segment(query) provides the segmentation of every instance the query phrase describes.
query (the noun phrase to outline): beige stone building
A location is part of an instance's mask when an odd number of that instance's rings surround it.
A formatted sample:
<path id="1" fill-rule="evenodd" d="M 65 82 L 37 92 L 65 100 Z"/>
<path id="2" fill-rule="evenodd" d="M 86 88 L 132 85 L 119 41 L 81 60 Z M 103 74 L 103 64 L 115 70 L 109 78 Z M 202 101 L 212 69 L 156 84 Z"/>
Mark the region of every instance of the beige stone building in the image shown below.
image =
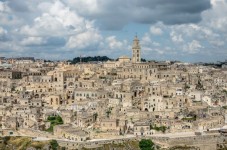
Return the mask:
<path id="1" fill-rule="evenodd" d="M 85 141 L 89 139 L 89 133 L 85 131 L 84 131 L 80 128 L 75 128 L 68 124 L 64 124 L 66 125 L 59 125 L 54 127 L 54 135 L 58 137 L 59 138 L 64 138 L 69 140 L 76 141 L 80 142 Z"/>

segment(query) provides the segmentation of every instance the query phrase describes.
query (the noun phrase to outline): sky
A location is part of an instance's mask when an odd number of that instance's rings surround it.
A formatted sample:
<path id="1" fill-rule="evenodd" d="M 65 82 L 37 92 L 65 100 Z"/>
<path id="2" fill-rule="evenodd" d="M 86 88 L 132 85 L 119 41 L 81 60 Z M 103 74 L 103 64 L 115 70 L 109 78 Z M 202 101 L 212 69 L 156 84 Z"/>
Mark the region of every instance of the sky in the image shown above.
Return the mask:
<path id="1" fill-rule="evenodd" d="M 227 0 L 0 0 L 0 57 L 11 57 L 32 56 L 36 58 L 55 60 L 66 60 L 81 56 L 95 56 L 99 55 L 114 58 L 124 55 L 131 57 L 131 47 L 135 34 L 140 40 L 142 58 L 149 60 L 176 60 L 188 62 L 210 62 L 223 61 L 227 59 Z"/>

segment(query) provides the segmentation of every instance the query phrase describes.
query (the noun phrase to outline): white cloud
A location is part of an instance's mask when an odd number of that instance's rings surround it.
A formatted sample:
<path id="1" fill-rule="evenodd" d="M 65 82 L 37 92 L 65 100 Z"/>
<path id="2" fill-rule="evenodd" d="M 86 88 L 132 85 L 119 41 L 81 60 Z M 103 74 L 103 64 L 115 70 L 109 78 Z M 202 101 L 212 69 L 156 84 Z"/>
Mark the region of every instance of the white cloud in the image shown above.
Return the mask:
<path id="1" fill-rule="evenodd" d="M 155 41 L 151 39 L 152 37 L 152 35 L 148 34 L 147 32 L 142 38 L 140 43 L 141 43 L 142 48 L 147 47 L 159 47 L 160 45 L 160 43 Z"/>
<path id="2" fill-rule="evenodd" d="M 76 10 L 80 13 L 86 13 L 90 15 L 98 13 L 98 14 L 101 13 L 102 9 L 100 9 L 100 7 L 102 3 L 99 2 L 99 0 L 73 0 L 75 1 L 69 0 L 65 0 L 67 4 Z M 87 9 L 88 8 L 90 9 Z"/>
<path id="3" fill-rule="evenodd" d="M 157 27 L 151 26 L 150 29 L 151 34 L 156 35 L 162 35 L 163 33 L 162 29 Z"/>
<path id="4" fill-rule="evenodd" d="M 183 50 L 188 53 L 193 54 L 198 52 L 199 50 L 200 49 L 204 47 L 200 44 L 200 42 L 196 40 L 194 40 L 192 41 L 186 45 L 184 45 Z"/>
<path id="5" fill-rule="evenodd" d="M 147 32 L 142 38 L 141 43 L 143 45 L 152 43 L 152 41 L 150 36 Z"/>
<path id="6" fill-rule="evenodd" d="M 46 43 L 46 42 L 43 38 L 39 37 L 27 37 L 29 38 L 24 38 L 21 42 L 21 44 L 25 46 L 40 45 Z"/>
<path id="7" fill-rule="evenodd" d="M 69 0 L 65 0 L 68 5 L 76 10 L 80 14 L 86 17 L 93 18 L 99 21 L 101 26 L 107 29 L 120 29 L 126 25 L 131 22 L 150 24 L 156 23 L 156 22 L 160 21 L 166 24 L 177 24 L 182 23 L 197 22 L 201 20 L 200 13 L 203 11 L 210 8 L 210 4 L 209 0 L 200 0 L 199 2 L 195 1 L 191 2 L 192 1 L 179 1 L 173 4 L 169 1 L 162 2 L 158 0 L 145 0 L 141 1 L 135 0 L 124 0 L 126 1 L 118 0 L 74 0 L 76 1 Z"/>
<path id="8" fill-rule="evenodd" d="M 20 31 L 21 34 L 27 34 L 33 36 L 66 36 L 70 34 L 76 34 L 80 32 L 83 32 L 88 28 L 93 26 L 93 22 L 91 21 L 86 20 L 82 17 L 81 17 L 75 12 L 71 10 L 61 2 L 56 0 L 53 4 L 45 2 L 46 3 L 40 3 L 38 7 L 43 11 L 42 15 L 35 18 L 33 24 L 34 25 L 26 25 L 21 28 Z"/>
<path id="9" fill-rule="evenodd" d="M 2 27 L 0 25 L 0 41 L 7 41 L 8 39 L 8 31 Z"/>
<path id="10" fill-rule="evenodd" d="M 0 36 L 7 34 L 7 30 L 3 29 L 5 28 L 0 27 Z"/>
<path id="11" fill-rule="evenodd" d="M 224 46 L 225 44 L 225 42 L 221 40 L 212 40 L 214 41 L 209 41 L 210 43 L 216 46 Z"/>
<path id="12" fill-rule="evenodd" d="M 59 21 L 64 27 L 70 26 L 74 26 L 75 28 L 80 27 L 82 26 L 80 25 L 86 25 L 84 18 L 77 15 L 76 12 L 72 11 L 69 7 L 65 6 L 62 2 L 58 1 L 57 1 L 50 7 L 49 14 L 54 17 L 55 17 L 55 19 Z"/>
<path id="13" fill-rule="evenodd" d="M 123 43 L 119 41 L 117 41 L 115 36 L 111 36 L 106 38 L 106 42 L 107 42 L 110 49 L 121 49 L 123 45 Z"/>
<path id="14" fill-rule="evenodd" d="M 184 41 L 181 34 L 178 34 L 174 31 L 173 30 L 170 34 L 170 36 L 173 42 L 175 43 L 179 43 L 184 42 Z"/>
<path id="15" fill-rule="evenodd" d="M 207 10 L 202 13 L 203 21 L 203 23 L 215 30 L 218 30 L 222 32 L 224 31 L 225 33 L 227 32 L 226 28 L 227 24 L 227 15 L 226 17 L 227 11 L 227 1 L 223 0 L 212 0 L 212 6 L 213 6 L 211 10 Z"/>
<path id="16" fill-rule="evenodd" d="M 10 10 L 10 9 L 5 2 L 0 1 L 0 12 L 6 13 L 11 11 Z"/>
<path id="17" fill-rule="evenodd" d="M 4 26 L 8 25 L 9 27 L 12 26 L 18 25 L 21 24 L 21 19 L 16 17 L 8 6 L 7 3 L 8 2 L 4 2 L 0 1 L 0 25 L 6 25 Z"/>
<path id="18" fill-rule="evenodd" d="M 92 29 L 90 29 L 85 32 L 75 35 L 70 37 L 66 45 L 69 48 L 74 48 L 81 49 L 88 48 L 88 47 L 97 45 L 102 40 L 102 36 L 97 32 L 99 31 Z M 96 48 L 94 47 L 90 47 L 94 49 Z"/>
<path id="19" fill-rule="evenodd" d="M 0 1 L 0 48 L 1 54 L 13 53 L 13 51 L 20 51 L 21 55 L 50 56 L 54 56 L 54 58 L 70 57 L 83 51 L 91 55 L 96 55 L 100 54 L 112 57 L 123 55 L 131 55 L 131 41 L 128 43 L 130 32 L 135 32 L 126 26 L 124 32 L 114 31 L 109 32 L 103 29 L 120 29 L 125 25 L 132 25 L 128 23 L 134 23 L 146 24 L 150 24 L 150 28 L 141 25 L 141 31 L 148 30 L 141 38 L 141 43 L 143 56 L 153 59 L 165 58 L 178 59 L 176 58 L 185 59 L 179 56 L 186 55 L 191 57 L 195 56 L 200 59 L 199 54 L 203 54 L 202 56 L 215 55 L 214 59 L 219 59 L 226 58 L 227 34 L 227 5 L 225 0 L 211 0 L 212 6 L 211 10 L 206 4 L 209 0 L 193 3 L 190 1 L 181 2 L 179 6 L 169 2 L 163 6 L 159 1 L 145 1 L 127 0 L 123 2 L 119 0 L 78 0 L 74 1 L 70 0 L 34 0 L 30 1 L 4 0 L 4 2 Z M 198 6 L 203 7 L 186 17 L 184 12 L 177 11 L 177 15 L 173 8 L 182 8 L 182 4 L 188 10 L 194 11 Z M 216 55 L 217 51 L 223 55 Z M 186 23 L 190 22 L 190 24 L 181 24 L 182 22 Z M 175 13 L 168 14 L 171 10 Z M 201 15 L 201 10 L 205 10 Z M 19 53 L 14 54 L 19 56 Z M 201 16 L 202 20 L 199 22 Z M 172 24 L 171 26 L 165 24 Z"/>
<path id="20" fill-rule="evenodd" d="M 167 57 L 172 57 L 173 54 L 177 52 L 178 56 L 173 56 L 179 58 L 180 55 L 186 55 L 190 54 L 188 58 L 194 59 L 193 56 L 199 57 L 198 55 L 202 55 L 208 57 L 216 56 L 215 52 L 223 53 L 225 55 L 218 56 L 220 59 L 226 57 L 225 49 L 227 41 L 227 16 L 224 14 L 227 14 L 227 1 L 222 0 L 220 1 L 212 1 L 213 5 L 212 9 L 207 10 L 202 13 L 202 21 L 197 24 L 189 23 L 191 24 L 182 24 L 169 26 L 162 24 L 157 25 L 157 24 L 151 26 L 150 28 L 155 27 L 161 27 L 162 31 L 170 35 L 169 38 L 165 36 L 167 34 L 164 34 L 158 37 L 152 36 L 151 31 L 147 32 L 144 36 L 142 40 L 142 44 L 147 50 L 149 46 L 154 52 L 158 53 L 160 52 L 154 51 L 155 47 L 153 41 L 161 42 L 159 50 L 160 49 L 165 51 L 164 55 Z M 165 49 L 166 46 L 172 48 L 169 50 Z"/>

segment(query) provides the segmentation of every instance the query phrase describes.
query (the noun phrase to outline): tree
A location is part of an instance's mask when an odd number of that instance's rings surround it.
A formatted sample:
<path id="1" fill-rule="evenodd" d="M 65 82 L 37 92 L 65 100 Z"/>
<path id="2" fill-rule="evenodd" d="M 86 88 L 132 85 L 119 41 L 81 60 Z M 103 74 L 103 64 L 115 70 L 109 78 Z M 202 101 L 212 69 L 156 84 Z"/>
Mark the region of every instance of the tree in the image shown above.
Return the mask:
<path id="1" fill-rule="evenodd" d="M 57 120 L 59 124 L 63 124 L 63 121 L 61 117 L 59 116 L 57 116 L 56 120 Z"/>
<path id="2" fill-rule="evenodd" d="M 47 121 L 51 122 L 50 123 L 50 127 L 45 131 L 49 132 L 53 132 L 53 128 L 54 126 L 64 124 L 63 119 L 59 116 L 49 116 L 47 119 Z"/>
<path id="3" fill-rule="evenodd" d="M 149 139 L 143 139 L 139 142 L 139 146 L 141 150 L 154 150 L 154 143 Z"/>
<path id="4" fill-rule="evenodd" d="M 50 144 L 53 150 L 57 150 L 59 146 L 56 140 L 52 140 L 51 139 Z"/>
<path id="5" fill-rule="evenodd" d="M 141 58 L 141 62 L 146 62 L 146 59 Z"/>
<path id="6" fill-rule="evenodd" d="M 79 63 L 80 61 L 85 62 L 97 61 L 101 61 L 104 62 L 102 61 L 114 60 L 106 56 L 92 56 L 94 57 L 89 56 L 87 57 L 77 57 L 72 60 L 71 62 L 71 60 L 69 61 L 73 64 Z"/>

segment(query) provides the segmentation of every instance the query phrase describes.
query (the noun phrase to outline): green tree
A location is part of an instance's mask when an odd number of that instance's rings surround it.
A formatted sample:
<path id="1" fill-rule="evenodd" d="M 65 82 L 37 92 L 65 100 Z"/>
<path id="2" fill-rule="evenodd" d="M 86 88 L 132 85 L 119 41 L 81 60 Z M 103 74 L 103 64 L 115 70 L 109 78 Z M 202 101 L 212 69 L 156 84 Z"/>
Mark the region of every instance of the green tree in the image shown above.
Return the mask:
<path id="1" fill-rule="evenodd" d="M 49 132 L 53 132 L 53 128 L 54 126 L 64 124 L 63 119 L 59 116 L 49 116 L 47 119 L 47 121 L 51 122 L 50 123 L 50 127 L 45 131 Z"/>
<path id="2" fill-rule="evenodd" d="M 146 62 L 146 59 L 141 58 L 141 62 Z"/>
<path id="3" fill-rule="evenodd" d="M 51 139 L 50 144 L 53 150 L 57 150 L 59 146 L 56 140 L 52 140 Z"/>
<path id="4" fill-rule="evenodd" d="M 69 60 L 69 62 L 71 62 L 73 64 L 79 63 L 80 61 L 85 62 L 97 61 L 101 61 L 104 62 L 102 61 L 114 60 L 106 56 L 96 56 L 90 57 L 92 56 L 88 56 L 86 57 L 77 57 L 72 60 Z"/>
<path id="5" fill-rule="evenodd" d="M 54 116 L 48 116 L 47 120 L 50 121 L 52 121 L 56 119 L 56 117 Z"/>
<path id="6" fill-rule="evenodd" d="M 56 116 L 58 117 L 56 118 L 59 124 L 63 124 L 63 121 L 61 117 L 60 116 Z"/>
<path id="7" fill-rule="evenodd" d="M 139 146 L 141 150 L 154 150 L 154 143 L 149 139 L 143 139 L 139 142 Z"/>

